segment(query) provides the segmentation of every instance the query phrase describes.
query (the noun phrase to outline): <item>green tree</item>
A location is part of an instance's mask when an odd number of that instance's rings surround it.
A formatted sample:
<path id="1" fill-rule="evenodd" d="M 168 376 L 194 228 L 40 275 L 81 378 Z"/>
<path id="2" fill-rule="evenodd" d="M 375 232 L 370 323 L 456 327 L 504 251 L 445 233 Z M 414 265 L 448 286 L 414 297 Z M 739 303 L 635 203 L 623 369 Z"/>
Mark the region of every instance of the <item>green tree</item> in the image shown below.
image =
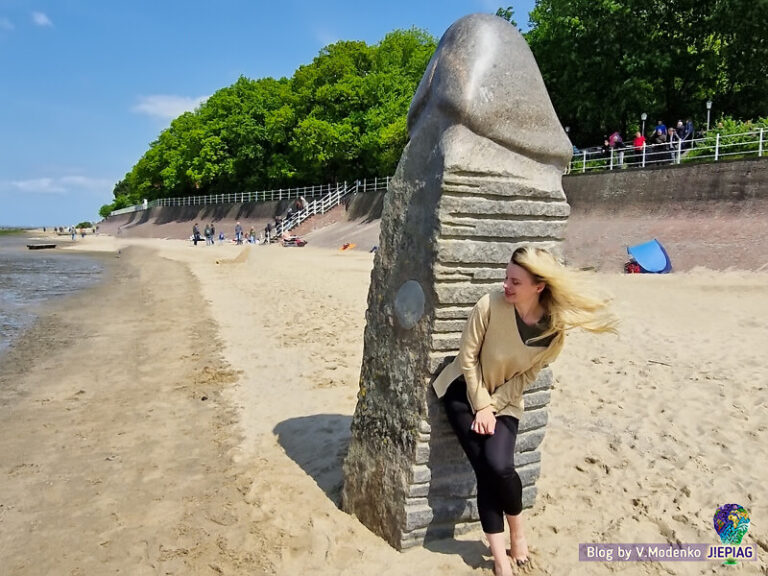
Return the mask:
<path id="1" fill-rule="evenodd" d="M 113 197 L 122 196 L 130 194 L 130 185 L 129 181 L 130 175 L 126 175 L 126 177 L 116 183 L 113 192 Z"/>
<path id="2" fill-rule="evenodd" d="M 664 83 L 654 60 L 652 35 L 658 26 L 651 11 L 632 4 L 651 4 L 637 0 L 539 0 L 530 15 L 532 29 L 525 35 L 536 58 L 556 110 L 562 122 L 571 127 L 571 135 L 584 143 L 594 142 L 609 130 L 625 128 L 630 119 L 644 110 L 652 115 L 662 107 L 656 88 Z"/>
<path id="3" fill-rule="evenodd" d="M 513 6 L 508 6 L 505 8 L 501 7 L 496 11 L 495 15 L 504 19 L 511 23 L 513 26 L 517 27 L 518 25 L 514 18 L 514 10 Z"/>
<path id="4" fill-rule="evenodd" d="M 727 0 L 716 3 L 712 16 L 714 30 L 712 43 L 717 43 L 717 68 L 710 71 L 716 81 L 709 84 L 715 88 L 705 96 L 712 96 L 720 110 L 727 114 L 746 119 L 754 119 L 768 111 L 768 0 Z"/>
<path id="5" fill-rule="evenodd" d="M 360 132 L 362 156 L 358 170 L 359 178 L 393 173 L 408 138 L 406 119 L 411 100 L 436 47 L 436 40 L 424 32 L 416 29 L 405 31 L 396 31 L 389 34 L 380 42 L 376 49 L 372 71 L 365 79 L 365 89 L 368 96 L 368 105 L 363 118 Z"/>
<path id="6" fill-rule="evenodd" d="M 657 118 L 670 122 L 692 116 L 701 125 L 705 115 L 705 100 L 712 98 L 724 111 L 748 118 L 764 113 L 768 99 L 768 43 L 765 33 L 768 22 L 768 0 L 538 0 L 530 15 L 531 29 L 526 36 L 538 63 L 556 110 L 563 124 L 569 125 L 575 144 L 597 143 L 602 135 L 617 129 L 625 132 L 638 125 L 640 112 L 648 113 L 651 128 Z"/>
<path id="7" fill-rule="evenodd" d="M 230 86 L 220 89 L 195 111 L 185 113 L 172 121 L 114 189 L 115 202 L 108 206 L 110 210 L 146 199 L 305 185 L 393 173 L 407 139 L 406 118 L 411 99 L 436 46 L 436 40 L 423 30 L 395 30 L 374 47 L 361 42 L 342 41 L 325 47 L 311 63 L 298 68 L 291 78 L 253 80 L 242 77 Z"/>

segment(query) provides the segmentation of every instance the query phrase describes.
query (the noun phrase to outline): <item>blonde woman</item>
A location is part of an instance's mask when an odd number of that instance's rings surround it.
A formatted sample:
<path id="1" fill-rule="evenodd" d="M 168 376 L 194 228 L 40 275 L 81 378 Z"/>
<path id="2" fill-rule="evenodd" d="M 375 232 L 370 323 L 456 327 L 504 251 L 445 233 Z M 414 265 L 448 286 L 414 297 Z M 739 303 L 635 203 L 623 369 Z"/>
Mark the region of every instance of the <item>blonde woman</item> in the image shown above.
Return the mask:
<path id="1" fill-rule="evenodd" d="M 513 574 L 506 552 L 504 521 L 505 515 L 510 529 L 510 557 L 518 566 L 528 562 L 528 549 L 522 522 L 522 485 L 514 465 L 514 452 L 519 421 L 523 413 L 523 389 L 535 380 L 540 370 L 555 359 L 562 349 L 566 330 L 578 327 L 594 332 L 615 332 L 615 318 L 608 308 L 608 300 L 595 292 L 582 272 L 564 267 L 545 249 L 525 247 L 515 250 L 507 267 L 503 290 L 494 291 L 482 297 L 472 310 L 461 338 L 459 354 L 440 374 L 433 385 L 438 397 L 442 397 L 448 418 L 475 472 L 477 480 L 477 501 L 480 519 L 494 559 L 494 571 L 497 576 Z"/>

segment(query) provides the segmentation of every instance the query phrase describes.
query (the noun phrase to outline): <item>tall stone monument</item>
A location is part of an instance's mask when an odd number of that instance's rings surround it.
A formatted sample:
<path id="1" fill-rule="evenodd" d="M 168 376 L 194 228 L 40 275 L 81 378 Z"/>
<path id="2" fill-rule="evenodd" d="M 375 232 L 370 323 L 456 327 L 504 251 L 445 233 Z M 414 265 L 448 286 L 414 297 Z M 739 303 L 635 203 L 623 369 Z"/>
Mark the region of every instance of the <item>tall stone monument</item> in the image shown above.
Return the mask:
<path id="1" fill-rule="evenodd" d="M 413 99 L 408 117 L 409 141 L 384 201 L 379 248 L 371 277 L 358 401 L 352 424 L 352 436 L 344 468 L 343 508 L 399 550 L 429 539 L 451 536 L 477 520 L 474 477 L 430 384 L 442 366 L 456 354 L 464 324 L 473 305 L 486 292 L 500 288 L 513 250 L 523 244 L 537 244 L 559 254 L 569 211 L 560 179 L 571 155 L 572 147 L 556 116 L 532 53 L 516 28 L 497 16 L 477 14 L 459 19 L 443 36 Z M 516 464 L 524 486 L 524 505 L 532 506 L 540 457 L 536 449 L 544 436 L 552 374 L 547 369 L 524 395 L 526 406 L 517 445 Z"/>

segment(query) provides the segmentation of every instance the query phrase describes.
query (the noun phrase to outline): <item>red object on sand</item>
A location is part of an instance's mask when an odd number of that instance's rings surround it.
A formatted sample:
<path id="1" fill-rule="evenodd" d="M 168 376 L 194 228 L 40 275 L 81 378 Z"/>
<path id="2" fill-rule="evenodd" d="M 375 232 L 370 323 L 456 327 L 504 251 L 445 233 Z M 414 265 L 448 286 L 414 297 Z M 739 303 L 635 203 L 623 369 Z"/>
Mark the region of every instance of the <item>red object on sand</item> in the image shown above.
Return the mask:
<path id="1" fill-rule="evenodd" d="M 300 247 L 304 247 L 307 243 L 307 241 L 300 238 L 296 236 L 291 236 L 283 238 L 282 243 L 282 247 L 293 247 L 291 246 Z"/>
<path id="2" fill-rule="evenodd" d="M 636 262 L 631 261 L 625 263 L 624 268 L 625 273 L 632 274 L 644 272 L 640 265 Z"/>

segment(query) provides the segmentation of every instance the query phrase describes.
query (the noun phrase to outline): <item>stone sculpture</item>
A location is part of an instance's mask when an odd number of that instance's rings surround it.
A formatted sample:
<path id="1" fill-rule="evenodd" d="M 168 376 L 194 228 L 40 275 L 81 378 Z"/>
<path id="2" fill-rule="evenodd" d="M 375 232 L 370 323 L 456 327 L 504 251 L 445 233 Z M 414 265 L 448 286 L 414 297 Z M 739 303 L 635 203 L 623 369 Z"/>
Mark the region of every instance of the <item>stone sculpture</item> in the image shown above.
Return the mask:
<path id="1" fill-rule="evenodd" d="M 571 145 L 556 116 L 529 46 L 514 27 L 497 16 L 477 14 L 459 19 L 443 36 L 412 101 L 408 119 L 409 141 L 385 198 L 379 247 L 371 276 L 358 403 L 352 423 L 352 435 L 344 469 L 343 508 L 398 549 L 421 543 L 426 539 L 451 536 L 478 518 L 474 498 L 474 476 L 429 384 L 439 370 L 456 353 L 466 318 L 480 296 L 501 285 L 512 250 L 523 244 L 536 244 L 558 252 L 564 235 L 569 211 L 560 179 L 571 155 Z M 516 462 L 524 487 L 524 504 L 529 507 L 534 501 L 539 455 L 536 449 L 543 437 L 552 375 L 547 369 L 525 394 L 526 412 L 520 426 Z"/>

